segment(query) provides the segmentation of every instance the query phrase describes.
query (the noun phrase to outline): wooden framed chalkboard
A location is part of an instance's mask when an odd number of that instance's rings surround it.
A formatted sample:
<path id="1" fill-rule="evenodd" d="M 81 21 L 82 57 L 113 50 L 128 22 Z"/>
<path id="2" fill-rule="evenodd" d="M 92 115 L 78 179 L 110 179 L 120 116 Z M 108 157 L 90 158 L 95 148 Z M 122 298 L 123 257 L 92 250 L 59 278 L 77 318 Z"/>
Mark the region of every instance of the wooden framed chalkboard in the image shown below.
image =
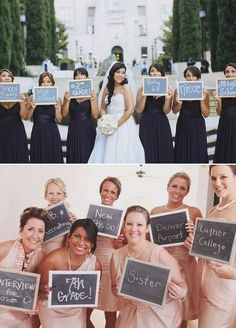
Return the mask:
<path id="1" fill-rule="evenodd" d="M 216 82 L 216 95 L 219 97 L 223 97 L 221 98 L 228 97 L 236 97 L 236 79 L 230 78 L 226 78 L 224 79 L 217 79 Z"/>
<path id="2" fill-rule="evenodd" d="M 20 100 L 20 84 L 16 83 L 0 83 L 0 102 L 19 102 Z"/>
<path id="3" fill-rule="evenodd" d="M 203 81 L 178 81 L 177 84 L 178 96 L 178 100 L 204 100 L 203 91 L 204 86 L 203 85 Z"/>
<path id="4" fill-rule="evenodd" d="M 186 238 L 187 238 L 188 234 L 187 229 L 186 231 L 185 225 L 189 220 L 189 213 L 188 209 L 182 209 L 180 210 L 172 211 L 154 215 L 150 215 L 150 235 L 151 241 L 156 244 L 166 246 L 183 245 Z"/>
<path id="5" fill-rule="evenodd" d="M 98 234 L 101 235 L 113 238 L 117 238 L 119 235 L 122 227 L 124 215 L 124 210 L 115 208 L 110 206 L 101 205 L 95 204 L 90 204 L 87 213 L 86 217 L 91 218 L 97 226 L 98 228 Z"/>
<path id="6" fill-rule="evenodd" d="M 26 311 L 35 310 L 36 306 L 40 278 L 39 274 L 30 273 L 26 272 L 19 272 L 10 270 L 6 270 L 0 269 L 0 307 L 4 308 L 13 309 L 20 311 Z"/>
<path id="7" fill-rule="evenodd" d="M 48 307 L 53 308 L 80 307 L 97 307 L 99 289 L 100 283 L 100 271 L 49 271 L 49 287 L 51 287 L 51 291 L 49 293 L 48 303 Z"/>
<path id="8" fill-rule="evenodd" d="M 118 288 L 118 295 L 124 296 L 128 298 L 145 302 L 152 305 L 156 305 L 161 307 L 165 305 L 168 284 L 171 278 L 171 274 L 170 269 L 162 266 L 158 266 L 141 260 L 133 259 L 126 257 L 125 265 Z"/>
<path id="9" fill-rule="evenodd" d="M 235 248 L 235 240 L 236 226 L 236 222 L 229 222 L 222 219 L 197 219 L 194 230 L 194 237 L 193 244 L 189 253 L 190 255 L 198 257 L 221 262 L 226 263 L 231 263 L 234 256 Z"/>
<path id="10" fill-rule="evenodd" d="M 34 102 L 35 100 L 36 105 L 47 105 L 56 104 L 56 103 L 58 99 L 58 87 L 54 86 L 46 86 L 48 87 L 43 86 L 33 87 Z"/>
<path id="11" fill-rule="evenodd" d="M 68 89 L 70 93 L 70 97 L 72 98 L 76 98 L 91 97 L 92 91 L 93 90 L 92 85 L 92 80 L 90 79 L 81 79 L 77 80 L 72 80 L 68 81 Z"/>
<path id="12" fill-rule="evenodd" d="M 167 77 L 143 77 L 143 95 L 150 96 L 158 96 L 167 95 L 168 93 L 168 82 Z"/>
<path id="13" fill-rule="evenodd" d="M 65 234 L 69 232 L 72 225 L 70 221 L 69 220 L 69 214 L 67 209 L 65 203 L 61 202 L 57 204 L 47 208 L 48 213 L 49 211 L 50 220 L 45 232 L 44 242 L 48 241 L 58 236 Z"/>

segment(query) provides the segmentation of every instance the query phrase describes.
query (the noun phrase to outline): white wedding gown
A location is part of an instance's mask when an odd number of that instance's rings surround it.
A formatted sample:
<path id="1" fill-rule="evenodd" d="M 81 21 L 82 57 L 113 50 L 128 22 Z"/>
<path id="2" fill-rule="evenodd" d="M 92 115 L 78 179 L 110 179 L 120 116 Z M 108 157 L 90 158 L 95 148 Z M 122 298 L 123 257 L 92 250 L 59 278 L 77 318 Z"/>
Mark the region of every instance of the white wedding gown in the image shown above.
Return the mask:
<path id="1" fill-rule="evenodd" d="M 98 130 L 97 134 L 94 147 L 89 159 L 88 163 L 144 163 L 145 161 L 144 149 L 139 138 L 138 131 L 136 125 L 132 116 L 125 122 L 125 123 L 121 125 L 113 135 L 107 136 L 101 134 Z M 114 116 L 114 118 L 119 119 L 123 115 L 125 106 L 123 93 L 119 93 L 111 97 L 111 102 L 107 109 L 107 114 L 110 114 Z"/>

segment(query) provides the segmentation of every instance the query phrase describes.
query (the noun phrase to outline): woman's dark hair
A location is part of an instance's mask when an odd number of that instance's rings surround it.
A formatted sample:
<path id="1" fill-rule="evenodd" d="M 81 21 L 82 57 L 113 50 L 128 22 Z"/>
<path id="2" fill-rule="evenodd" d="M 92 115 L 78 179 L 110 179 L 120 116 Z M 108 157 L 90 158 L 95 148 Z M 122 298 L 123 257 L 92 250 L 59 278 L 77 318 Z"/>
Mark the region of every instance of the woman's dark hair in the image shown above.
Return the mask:
<path id="1" fill-rule="evenodd" d="M 236 70 L 236 63 L 228 63 L 227 65 L 226 63 L 224 70 L 224 74 L 226 74 L 226 68 L 229 66 L 234 67 Z"/>
<path id="2" fill-rule="evenodd" d="M 148 73 L 150 76 L 150 72 L 153 67 L 162 74 L 161 75 L 161 76 L 165 76 L 165 70 L 163 65 L 158 63 L 153 63 L 155 64 L 151 64 L 149 68 Z"/>
<path id="3" fill-rule="evenodd" d="M 38 83 L 40 87 L 43 81 L 44 77 L 48 77 L 50 80 L 53 86 L 55 85 L 55 81 L 52 74 L 48 72 L 44 72 L 39 76 L 39 80 Z"/>
<path id="4" fill-rule="evenodd" d="M 228 166 L 231 170 L 234 175 L 236 175 L 236 165 L 231 165 L 225 164 L 226 165 L 217 164 L 219 165 L 215 164 L 217 165 L 212 164 L 214 165 L 209 165 L 209 174 L 211 174 L 211 169 L 216 166 Z"/>
<path id="5" fill-rule="evenodd" d="M 114 184 L 117 188 L 117 198 L 118 198 L 121 192 L 121 183 L 119 179 L 115 177 L 108 177 L 104 179 L 101 183 L 99 188 L 99 192 L 100 194 L 103 188 L 104 183 L 106 182 L 110 182 Z"/>
<path id="6" fill-rule="evenodd" d="M 83 75 L 87 76 L 85 77 L 88 78 L 88 74 L 89 75 L 87 70 L 85 68 L 81 67 L 78 68 L 77 67 L 74 71 L 73 76 L 74 80 L 75 78 L 78 74 L 79 72 L 82 76 Z"/>
<path id="7" fill-rule="evenodd" d="M 46 210 L 41 208 L 35 207 L 27 207 L 23 212 L 20 217 L 20 231 L 22 231 L 24 227 L 30 219 L 35 218 L 39 220 L 41 220 L 45 223 L 45 227 L 47 227 L 48 224 L 50 219 L 49 212 Z"/>
<path id="8" fill-rule="evenodd" d="M 108 82 L 106 86 L 108 90 L 108 105 L 109 105 L 111 101 L 111 97 L 113 96 L 114 90 L 114 86 L 115 84 L 114 79 L 114 75 L 116 71 L 122 68 L 124 68 L 126 72 L 126 67 L 124 63 L 118 62 L 111 67 L 111 68 L 109 72 L 108 78 Z M 121 83 L 121 85 L 128 84 L 128 81 L 125 77 L 124 79 Z"/>
<path id="9" fill-rule="evenodd" d="M 201 73 L 198 67 L 194 66 L 189 66 L 184 70 L 184 74 L 183 72 L 185 78 L 186 78 L 187 72 L 188 71 L 190 71 L 191 72 L 193 76 L 197 77 L 198 81 L 201 77 Z"/>
<path id="10" fill-rule="evenodd" d="M 83 227 L 86 232 L 87 236 L 89 240 L 93 245 L 91 249 L 91 253 L 94 253 L 95 249 L 96 251 L 96 246 L 98 229 L 96 225 L 93 221 L 93 220 L 89 218 L 84 218 L 86 219 L 79 219 L 74 222 L 70 230 L 68 238 L 72 237 L 71 236 L 78 227 Z"/>
<path id="11" fill-rule="evenodd" d="M 139 205 L 135 205 L 128 207 L 125 214 L 124 219 L 124 224 L 126 221 L 126 219 L 129 213 L 134 212 L 138 212 L 143 214 L 146 220 L 147 225 L 150 224 L 150 216 L 148 210 L 143 207 Z"/>

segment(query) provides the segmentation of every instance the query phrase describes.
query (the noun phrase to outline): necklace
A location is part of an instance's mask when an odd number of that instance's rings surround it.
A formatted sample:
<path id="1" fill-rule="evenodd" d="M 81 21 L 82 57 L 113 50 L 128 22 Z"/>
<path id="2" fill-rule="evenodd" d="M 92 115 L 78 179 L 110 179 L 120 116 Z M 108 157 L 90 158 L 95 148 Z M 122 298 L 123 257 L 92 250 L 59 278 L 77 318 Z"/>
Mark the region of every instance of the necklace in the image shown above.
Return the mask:
<path id="1" fill-rule="evenodd" d="M 169 210 L 176 210 L 180 209 L 184 206 L 183 202 L 179 207 L 171 208 L 169 208 L 166 204 L 165 207 L 168 211 Z"/>
<path id="2" fill-rule="evenodd" d="M 221 211 L 226 208 L 232 204 L 236 201 L 236 198 L 233 199 L 233 200 L 229 202 L 224 205 L 221 205 L 221 202 L 218 203 L 215 208 L 217 211 Z"/>
<path id="3" fill-rule="evenodd" d="M 127 249 L 127 255 L 132 258 L 135 259 L 137 258 L 142 254 L 146 247 L 146 242 L 144 246 L 135 256 L 134 256 L 129 253 L 128 246 Z"/>

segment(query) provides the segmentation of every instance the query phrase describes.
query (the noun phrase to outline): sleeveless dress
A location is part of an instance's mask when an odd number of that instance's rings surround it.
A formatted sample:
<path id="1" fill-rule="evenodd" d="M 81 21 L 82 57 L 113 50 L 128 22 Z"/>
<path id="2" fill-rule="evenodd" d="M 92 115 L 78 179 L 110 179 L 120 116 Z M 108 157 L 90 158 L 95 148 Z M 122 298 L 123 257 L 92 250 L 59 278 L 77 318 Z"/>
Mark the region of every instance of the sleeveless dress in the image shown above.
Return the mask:
<path id="1" fill-rule="evenodd" d="M 199 310 L 199 296 L 200 282 L 198 268 L 198 264 L 196 258 L 193 256 L 188 255 L 189 251 L 184 245 L 177 245 L 175 246 L 170 246 L 164 247 L 175 259 L 178 263 L 179 269 L 183 278 L 186 282 L 188 286 L 188 292 L 183 302 L 182 301 L 183 307 L 183 320 L 185 321 L 194 320 L 198 318 Z M 172 210 L 161 207 L 154 214 L 164 214 L 165 212 L 169 212 Z M 189 211 L 190 220 L 194 221 L 195 217 L 191 216 L 191 211 Z M 189 207 L 183 205 L 182 209 L 188 209 Z M 174 212 L 177 209 L 173 209 Z"/>
<path id="2" fill-rule="evenodd" d="M 62 308 L 48 308 L 48 301 L 46 300 L 40 301 L 39 302 L 39 315 L 41 323 L 44 328 L 86 328 L 86 315 L 87 307 L 82 307 L 74 308 L 76 307 Z M 92 253 L 85 261 L 76 271 L 94 271 L 96 263 L 96 257 Z"/>
<path id="3" fill-rule="evenodd" d="M 75 99 L 71 99 L 69 107 L 69 111 L 71 119 L 69 123 L 67 139 L 67 163 L 87 163 L 90 155 L 94 146 L 96 135 L 96 131 L 95 124 L 91 116 L 91 105 L 90 100 L 86 100 L 79 103 Z"/>
<path id="4" fill-rule="evenodd" d="M 7 109 L 0 103 L 0 163 L 29 163 L 28 153 L 27 138 L 24 126 L 20 116 L 20 103 L 15 103 L 11 108 Z"/>
<path id="5" fill-rule="evenodd" d="M 141 118 L 139 132 L 140 139 L 144 148 L 145 154 L 145 163 L 174 163 L 174 154 L 170 124 L 166 115 L 163 111 L 163 107 L 165 102 L 165 97 L 160 97 L 156 99 L 150 96 L 147 96 L 143 113 Z"/>
<path id="6" fill-rule="evenodd" d="M 166 304 L 162 308 L 144 303 L 142 301 L 138 301 L 129 299 L 120 312 L 117 321 L 116 328 L 141 328 L 145 327 L 152 328 L 179 328 L 181 323 L 182 317 L 182 303 L 177 300 L 174 300 L 167 297 Z M 128 250 L 127 245 L 115 251 L 113 255 L 113 263 L 115 268 L 116 274 L 117 286 L 120 280 L 124 267 L 125 259 L 128 255 Z M 147 246 L 144 251 L 142 255 L 142 261 L 145 257 L 145 261 L 155 264 L 159 265 L 159 251 L 161 247 L 150 242 L 147 242 Z"/>
<path id="7" fill-rule="evenodd" d="M 175 163 L 208 163 L 207 144 L 207 140 L 205 120 L 201 113 L 200 101 L 196 100 L 197 101 L 183 101 L 182 107 L 178 118 L 176 127 L 175 146 Z"/>
<path id="8" fill-rule="evenodd" d="M 144 150 L 140 141 L 137 128 L 134 121 L 132 115 L 124 124 L 119 127 L 113 135 L 107 136 L 103 135 L 99 132 L 98 132 L 93 150 L 89 159 L 89 163 L 144 163 L 145 161 Z M 107 109 L 107 113 L 113 115 L 115 119 L 119 119 L 124 113 L 125 107 L 124 97 L 122 93 L 117 93 L 119 94 L 111 96 L 111 102 Z"/>
<path id="9" fill-rule="evenodd" d="M 222 110 L 218 126 L 217 137 L 214 158 L 214 163 L 236 163 L 236 98 L 222 98 Z"/>
<path id="10" fill-rule="evenodd" d="M 33 122 L 34 122 L 32 131 L 31 136 L 30 159 L 30 163 L 63 163 L 63 159 L 61 141 L 59 130 L 57 125 L 55 121 L 55 109 L 54 105 L 37 105 L 34 111 L 33 116 Z"/>
<path id="11" fill-rule="evenodd" d="M 199 328 L 208 328 L 212 327 L 217 328 L 236 328 L 236 280 L 219 278 L 215 273 L 215 272 L 208 267 L 208 260 L 199 259 L 199 265 L 202 271 L 202 275 L 200 293 L 200 299 Z M 214 218 L 224 219 L 227 221 L 236 221 L 236 203 L 234 203 L 218 212 L 215 206 L 210 212 L 208 218 Z M 234 259 L 231 266 L 236 267 L 236 251 L 234 251 Z"/>
<path id="12" fill-rule="evenodd" d="M 113 243 L 113 239 L 108 237 L 102 236 L 97 236 L 97 246 L 95 252 L 96 256 L 100 262 L 102 267 L 102 274 L 100 284 L 100 289 L 99 294 L 98 305 L 97 309 L 104 311 L 111 312 L 115 312 L 120 310 L 124 304 L 124 301 L 120 298 L 114 295 L 111 288 L 111 284 L 110 263 L 112 255 L 115 250 Z"/>
<path id="13" fill-rule="evenodd" d="M 16 240 L 12 246 L 10 250 L 4 259 L 0 263 L 0 267 L 1 269 L 21 271 L 35 272 L 35 266 L 37 262 L 37 254 L 41 251 L 40 247 L 34 251 L 27 255 L 29 260 L 25 261 L 25 253 L 23 248 L 19 240 Z M 15 328 L 32 328 L 32 324 L 31 319 L 29 315 L 19 311 L 4 309 L 0 309 L 0 327 Z"/>

